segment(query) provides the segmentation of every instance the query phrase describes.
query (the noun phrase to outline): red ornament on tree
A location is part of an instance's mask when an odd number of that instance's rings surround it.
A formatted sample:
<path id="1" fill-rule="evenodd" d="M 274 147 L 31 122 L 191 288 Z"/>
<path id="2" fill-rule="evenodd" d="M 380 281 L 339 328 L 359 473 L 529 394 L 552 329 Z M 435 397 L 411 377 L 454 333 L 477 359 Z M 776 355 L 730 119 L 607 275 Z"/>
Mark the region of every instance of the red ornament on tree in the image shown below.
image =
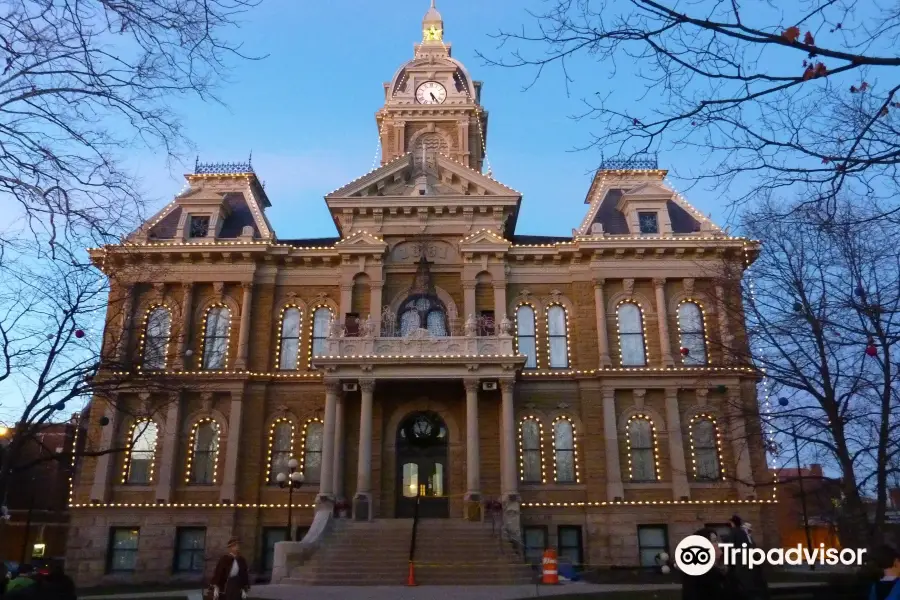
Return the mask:
<path id="1" fill-rule="evenodd" d="M 877 349 L 875 345 L 870 343 L 867 347 L 866 346 L 865 352 L 869 357 L 873 357 L 877 355 Z"/>
<path id="2" fill-rule="evenodd" d="M 76 338 L 82 338 L 85 336 L 85 332 L 83 330 L 79 329 L 74 332 Z"/>
<path id="3" fill-rule="evenodd" d="M 683 355 L 681 356 L 688 356 L 690 353 L 690 349 L 686 347 L 682 347 L 679 352 Z"/>

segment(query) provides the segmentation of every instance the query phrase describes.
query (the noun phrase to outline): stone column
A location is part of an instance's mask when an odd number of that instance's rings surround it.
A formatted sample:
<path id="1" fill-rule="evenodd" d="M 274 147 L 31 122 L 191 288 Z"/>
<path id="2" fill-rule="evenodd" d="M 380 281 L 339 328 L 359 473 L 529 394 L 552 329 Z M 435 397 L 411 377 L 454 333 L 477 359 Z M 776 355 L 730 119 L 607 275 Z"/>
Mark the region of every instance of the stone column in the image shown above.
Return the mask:
<path id="1" fill-rule="evenodd" d="M 662 278 L 658 278 L 653 280 L 656 296 L 658 324 L 663 363 L 666 366 L 674 366 L 668 325 L 668 313 L 666 305 L 665 290 L 666 279 Z"/>
<path id="2" fill-rule="evenodd" d="M 369 317 L 372 328 L 372 335 L 378 338 L 381 334 L 381 327 L 382 307 L 383 281 L 370 282 L 370 313 Z"/>
<path id="3" fill-rule="evenodd" d="M 395 156 L 398 156 L 406 152 L 405 147 L 405 121 L 400 121 L 395 122 L 395 131 L 396 135 L 395 140 L 396 148 L 396 152 Z"/>
<path id="4" fill-rule="evenodd" d="M 181 285 L 183 291 L 181 328 L 179 346 L 179 360 L 182 370 L 189 370 L 191 365 L 190 357 L 185 354 L 190 347 L 192 314 L 193 308 L 193 283 L 186 282 Z"/>
<path id="5" fill-rule="evenodd" d="M 609 343 L 604 292 L 605 279 L 593 279 L 595 306 L 600 368 L 611 367 L 611 362 L 609 347 Z"/>
<path id="6" fill-rule="evenodd" d="M 167 408 L 164 433 L 161 448 L 161 457 L 156 490 L 156 501 L 167 503 L 171 501 L 172 495 L 173 480 L 175 472 L 175 463 L 178 452 L 179 431 L 181 427 L 180 418 L 180 412 L 182 398 L 180 393 L 176 393 L 170 400 L 170 404 Z"/>
<path id="7" fill-rule="evenodd" d="M 104 503 L 108 501 L 109 495 L 109 480 L 112 473 L 114 453 L 101 454 L 97 459 L 96 468 L 90 496 L 91 503 L 96 502 Z M 117 419 L 118 412 L 114 401 L 107 400 L 105 415 L 109 420 L 108 424 L 101 430 L 100 450 L 107 450 L 113 447 L 118 424 Z"/>
<path id="8" fill-rule="evenodd" d="M 335 430 L 336 408 L 341 385 L 339 381 L 325 381 L 326 396 L 324 420 L 322 457 L 320 477 L 319 502 L 334 500 L 333 476 L 335 441 Z"/>
<path id="9" fill-rule="evenodd" d="M 621 465 L 620 461 L 616 410 L 614 389 L 602 389 L 603 407 L 607 486 L 607 500 L 612 501 L 624 499 L 624 491 L 621 473 Z"/>
<path id="10" fill-rule="evenodd" d="M 475 378 L 465 378 L 464 383 L 466 394 L 466 448 L 467 484 L 466 501 L 480 501 L 480 458 L 479 447 L 478 402 L 478 392 L 479 380 Z"/>
<path id="11" fill-rule="evenodd" d="M 463 313 L 460 317 L 463 324 L 469 316 L 475 316 L 476 308 L 476 282 L 464 282 L 463 285 L 464 296 Z"/>
<path id="12" fill-rule="evenodd" d="M 375 385 L 375 379 L 364 379 L 359 381 L 361 394 L 360 431 L 359 443 L 356 493 L 354 499 L 354 518 L 360 520 L 372 520 L 372 500 L 371 487 L 372 455 L 373 407 L 373 401 Z"/>
<path id="13" fill-rule="evenodd" d="M 120 365 L 124 365 L 128 360 L 127 353 L 131 337 L 132 317 L 134 298 L 134 287 L 131 283 L 124 287 L 124 295 L 122 303 L 122 326 L 119 337 L 115 344 L 115 360 Z"/>
<path id="14" fill-rule="evenodd" d="M 748 499 L 755 495 L 753 484 L 753 479 L 750 460 L 750 450 L 743 410 L 744 406 L 739 389 L 733 391 L 729 388 L 726 393 L 725 408 L 727 418 L 730 424 L 732 449 L 735 462 L 735 487 L 741 499 Z"/>
<path id="15" fill-rule="evenodd" d="M 224 469 L 223 481 L 220 490 L 220 502 L 225 503 L 236 503 L 236 488 L 238 465 L 238 460 L 241 450 L 240 438 L 241 434 L 242 412 L 242 393 L 232 393 L 232 397 L 228 422 L 228 437 Z"/>
<path id="16" fill-rule="evenodd" d="M 344 437 L 345 433 L 344 416 L 345 400 L 343 395 L 339 395 L 336 402 L 335 411 L 334 457 L 333 478 L 333 491 L 337 499 L 344 499 L 344 470 L 345 450 Z"/>
<path id="17" fill-rule="evenodd" d="M 732 359 L 731 345 L 732 339 L 730 331 L 724 286 L 718 284 L 715 289 L 716 295 L 716 308 L 718 315 L 719 335 L 722 348 L 722 357 L 724 362 L 731 363 Z"/>
<path id="18" fill-rule="evenodd" d="M 500 382 L 502 399 L 501 408 L 501 457 L 502 493 L 505 501 L 518 501 L 518 478 L 516 472 L 516 428 L 514 404 L 514 393 L 515 379 L 502 379 Z"/>
<path id="19" fill-rule="evenodd" d="M 242 283 L 243 297 L 241 308 L 240 325 L 238 343 L 238 351 L 236 363 L 236 369 L 241 370 L 246 370 L 248 362 L 248 353 L 251 312 L 253 293 L 252 295 L 253 283 Z"/>
<path id="20" fill-rule="evenodd" d="M 494 306 L 495 330 L 498 335 L 500 331 L 500 323 L 506 316 L 507 305 L 506 292 L 507 281 L 493 282 L 494 300 Z"/>
<path id="21" fill-rule="evenodd" d="M 684 453 L 684 440 L 681 423 L 677 392 L 677 388 L 665 388 L 666 416 L 670 458 L 670 467 L 672 471 L 672 485 L 674 500 L 690 499 L 690 488 L 688 483 L 686 463 Z"/>

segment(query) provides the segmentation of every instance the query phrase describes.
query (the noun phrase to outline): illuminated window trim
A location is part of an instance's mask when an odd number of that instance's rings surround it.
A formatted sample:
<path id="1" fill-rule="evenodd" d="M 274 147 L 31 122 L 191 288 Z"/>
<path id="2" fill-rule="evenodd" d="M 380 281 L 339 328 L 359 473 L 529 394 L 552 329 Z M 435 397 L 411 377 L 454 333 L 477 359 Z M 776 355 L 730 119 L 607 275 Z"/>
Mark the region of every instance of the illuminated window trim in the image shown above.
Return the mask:
<path id="1" fill-rule="evenodd" d="M 676 310 L 676 318 L 678 323 L 679 343 L 679 353 L 683 365 L 689 366 L 701 367 L 710 363 L 709 347 L 708 328 L 706 318 L 706 313 L 702 303 L 698 300 L 693 298 L 684 298 L 678 304 Z M 689 358 L 681 354 L 681 348 L 684 348 L 683 335 L 683 328 L 681 322 L 680 308 L 686 304 L 694 304 L 700 312 L 703 341 L 703 363 L 693 363 L 685 365 L 685 358 Z"/>
<path id="2" fill-rule="evenodd" d="M 553 454 L 554 462 L 553 466 L 554 472 L 554 482 L 564 484 L 580 483 L 580 467 L 578 461 L 577 429 L 574 421 L 568 416 L 562 415 L 555 418 L 551 423 Z M 565 421 L 569 423 L 571 427 L 572 437 L 572 447 L 571 451 L 573 456 L 574 466 L 574 481 L 558 481 L 557 465 L 558 463 L 557 457 L 556 438 L 556 426 L 560 421 Z"/>
<path id="3" fill-rule="evenodd" d="M 266 467 L 264 479 L 264 485 L 273 485 L 273 472 L 272 474 L 275 435 L 276 428 L 283 423 L 289 424 L 291 429 L 290 440 L 290 452 L 293 457 L 296 428 L 293 420 L 286 416 L 277 418 L 270 425 L 268 437 L 268 447 Z"/>
<path id="4" fill-rule="evenodd" d="M 149 325 L 149 319 L 152 312 L 159 308 L 165 309 L 168 313 L 169 320 L 166 335 L 166 342 L 163 357 L 163 365 L 161 369 L 146 369 L 149 371 L 166 371 L 168 364 L 169 351 L 172 335 L 172 329 L 173 311 L 167 304 L 159 302 L 150 305 L 143 313 L 139 342 L 138 355 L 139 359 L 137 367 L 138 372 L 144 369 L 147 329 Z"/>
<path id="5" fill-rule="evenodd" d="M 532 335 L 534 342 L 535 363 L 534 367 L 523 366 L 523 370 L 536 370 L 540 368 L 540 358 L 538 348 L 538 335 L 537 318 L 538 312 L 534 304 L 530 302 L 524 301 L 516 305 L 513 312 L 514 316 L 513 322 L 514 331 L 515 349 L 517 356 L 522 354 L 519 349 L 518 318 L 519 309 L 523 306 L 527 306 L 531 308 L 532 312 L 532 328 L 534 333 Z"/>
<path id="6" fill-rule="evenodd" d="M 221 429 L 217 420 L 211 417 L 204 417 L 197 420 L 192 426 L 189 440 L 187 465 L 185 479 L 185 484 L 190 485 L 217 485 L 218 465 L 219 457 L 221 453 L 220 443 L 221 439 Z M 209 484 L 192 481 L 192 467 L 195 455 L 195 444 L 197 432 L 201 426 L 208 423 L 212 424 L 215 430 L 216 438 L 216 449 L 214 454 L 212 480 Z"/>
<path id="7" fill-rule="evenodd" d="M 634 479 L 631 440 L 631 433 L 630 426 L 633 421 L 638 420 L 643 420 L 649 423 L 651 431 L 654 471 L 654 480 L 660 482 L 661 478 L 659 460 L 659 453 L 658 438 L 655 425 L 651 417 L 642 413 L 630 416 L 626 423 L 625 434 L 627 448 L 629 480 L 636 483 L 645 482 L 648 480 L 638 480 Z"/>
<path id="8" fill-rule="evenodd" d="M 726 476 L 724 464 L 720 430 L 716 418 L 707 413 L 699 413 L 691 418 L 688 427 L 692 464 L 693 468 L 694 480 L 698 482 L 709 482 L 719 480 L 725 480 Z M 693 432 L 694 424 L 702 421 L 707 421 L 711 423 L 713 427 L 717 460 L 717 467 L 718 475 L 712 478 L 699 478 L 698 473 Z"/>
<path id="9" fill-rule="evenodd" d="M 545 472 L 546 472 L 545 463 L 543 423 L 539 417 L 533 415 L 529 415 L 520 419 L 518 430 L 519 460 L 519 481 L 524 484 L 546 483 L 546 479 Z M 537 423 L 538 427 L 538 449 L 540 460 L 540 482 L 534 481 L 529 481 L 525 479 L 524 443 L 523 426 L 526 421 L 533 421 Z"/>
<path id="10" fill-rule="evenodd" d="M 570 368 L 571 362 L 569 329 L 568 310 L 561 302 L 552 302 L 545 307 L 545 320 L 547 331 L 547 368 L 552 370 L 559 369 L 565 370 Z M 551 337 L 564 337 L 566 345 L 566 364 L 563 366 L 551 366 Z M 564 317 L 564 332 L 563 336 L 552 336 L 550 332 L 550 323 L 549 314 L 552 307 L 561 307 Z"/>
<path id="11" fill-rule="evenodd" d="M 229 306 L 222 302 L 216 302 L 209 305 L 205 308 L 202 321 L 201 336 L 201 347 L 199 355 L 199 366 L 201 371 L 212 371 L 216 372 L 227 371 L 229 366 L 230 352 L 230 338 L 232 326 L 233 312 Z M 222 367 L 216 368 L 208 368 L 205 364 L 205 354 L 207 341 L 206 334 L 210 312 L 216 307 L 221 307 L 228 311 L 228 320 L 226 330 L 224 356 L 224 361 Z"/>
<path id="12" fill-rule="evenodd" d="M 304 313 L 303 308 L 296 303 L 291 302 L 282 306 L 277 323 L 276 344 L 274 354 L 274 360 L 273 371 L 282 371 L 299 370 L 301 362 L 301 349 Z M 300 317 L 298 325 L 297 342 L 297 353 L 296 364 L 293 369 L 281 369 L 282 338 L 285 313 L 290 309 L 298 309 Z"/>
<path id="13" fill-rule="evenodd" d="M 640 302 L 633 298 L 628 298 L 622 300 L 617 303 L 615 312 L 616 316 L 616 329 L 619 352 L 619 357 L 620 367 L 625 368 L 646 368 L 650 363 L 650 357 L 647 342 L 646 321 L 643 308 Z M 645 361 L 644 365 L 625 365 L 622 344 L 622 336 L 619 312 L 623 304 L 632 304 L 636 306 L 639 312 L 641 329 L 642 343 Z"/>
<path id="14" fill-rule="evenodd" d="M 335 311 L 331 306 L 325 303 L 318 303 L 310 309 L 308 351 L 308 360 L 307 365 L 309 369 L 312 369 L 312 361 L 314 357 L 315 333 L 315 316 L 317 311 L 322 308 L 327 309 L 332 317 L 329 320 L 329 328 L 335 317 Z M 331 331 L 326 331 L 325 339 L 327 339 Z"/>
<path id="15" fill-rule="evenodd" d="M 157 422 L 150 418 L 139 418 L 133 422 L 128 432 L 127 444 L 124 456 L 121 483 L 125 485 L 152 485 L 154 481 L 155 469 L 155 462 L 157 457 L 159 446 L 159 433 L 161 430 Z M 138 483 L 132 483 L 128 481 L 130 468 L 132 458 L 134 439 L 134 432 L 142 423 L 149 423 L 156 426 L 157 434 L 157 438 L 154 444 L 147 481 Z"/>
<path id="16" fill-rule="evenodd" d="M 323 433 L 322 447 L 318 451 L 321 455 L 324 449 L 324 420 L 318 417 L 313 417 L 304 422 L 301 434 L 301 446 L 302 450 L 298 463 L 298 470 L 306 476 L 306 460 L 308 439 L 307 430 L 312 423 L 318 423 L 322 425 Z M 307 479 L 306 481 L 312 483 L 320 483 L 321 477 L 321 467 L 318 480 L 311 480 Z"/>

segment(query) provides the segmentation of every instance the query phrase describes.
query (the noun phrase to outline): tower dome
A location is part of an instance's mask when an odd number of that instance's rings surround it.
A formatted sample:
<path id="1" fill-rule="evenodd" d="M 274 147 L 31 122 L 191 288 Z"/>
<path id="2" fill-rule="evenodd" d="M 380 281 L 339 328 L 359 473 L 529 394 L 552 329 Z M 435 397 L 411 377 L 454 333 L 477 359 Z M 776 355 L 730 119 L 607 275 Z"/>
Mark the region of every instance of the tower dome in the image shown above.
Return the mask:
<path id="1" fill-rule="evenodd" d="M 431 0 L 431 4 L 423 19 L 423 42 L 441 42 L 443 37 L 443 24 L 442 17 L 436 8 L 435 4 L 435 0 Z"/>

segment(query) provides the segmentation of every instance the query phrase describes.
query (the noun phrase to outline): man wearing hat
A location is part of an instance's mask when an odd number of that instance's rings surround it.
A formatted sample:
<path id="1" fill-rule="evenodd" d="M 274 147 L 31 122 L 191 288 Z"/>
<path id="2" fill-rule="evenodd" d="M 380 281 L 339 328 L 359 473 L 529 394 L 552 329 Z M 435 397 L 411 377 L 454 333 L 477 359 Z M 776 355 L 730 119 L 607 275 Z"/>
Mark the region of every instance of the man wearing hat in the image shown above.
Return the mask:
<path id="1" fill-rule="evenodd" d="M 762 564 L 750 569 L 748 565 L 740 564 L 734 564 L 729 566 L 726 580 L 727 584 L 728 595 L 736 600 L 765 600 L 769 597 L 767 584 Z M 729 521 L 731 533 L 727 541 L 733 544 L 735 548 L 739 549 L 743 547 L 752 548 L 757 547 L 750 535 L 750 528 L 739 515 L 734 514 Z"/>
<path id="2" fill-rule="evenodd" d="M 214 599 L 235 600 L 246 599 L 249 591 L 249 575 L 247 562 L 239 552 L 239 539 L 233 536 L 227 543 L 228 552 L 219 559 L 215 569 L 212 581 Z"/>

